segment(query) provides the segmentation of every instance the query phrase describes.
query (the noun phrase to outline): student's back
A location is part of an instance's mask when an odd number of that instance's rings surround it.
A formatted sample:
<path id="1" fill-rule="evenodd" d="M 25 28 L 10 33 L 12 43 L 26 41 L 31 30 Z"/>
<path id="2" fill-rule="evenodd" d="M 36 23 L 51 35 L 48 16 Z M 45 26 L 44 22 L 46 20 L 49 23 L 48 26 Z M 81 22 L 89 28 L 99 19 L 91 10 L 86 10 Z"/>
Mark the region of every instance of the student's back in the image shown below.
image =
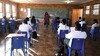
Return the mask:
<path id="1" fill-rule="evenodd" d="M 61 30 L 66 30 L 70 31 L 70 29 L 68 25 L 67 27 L 66 20 L 67 19 L 63 19 L 62 21 L 63 22 L 59 24 L 58 33 L 59 35 L 60 31 Z"/>
<path id="2" fill-rule="evenodd" d="M 24 31 L 28 33 L 28 37 L 30 37 L 29 31 L 33 31 L 32 30 L 31 26 L 27 24 L 27 20 L 23 20 L 25 21 L 19 26 L 19 30 L 17 31 Z"/>

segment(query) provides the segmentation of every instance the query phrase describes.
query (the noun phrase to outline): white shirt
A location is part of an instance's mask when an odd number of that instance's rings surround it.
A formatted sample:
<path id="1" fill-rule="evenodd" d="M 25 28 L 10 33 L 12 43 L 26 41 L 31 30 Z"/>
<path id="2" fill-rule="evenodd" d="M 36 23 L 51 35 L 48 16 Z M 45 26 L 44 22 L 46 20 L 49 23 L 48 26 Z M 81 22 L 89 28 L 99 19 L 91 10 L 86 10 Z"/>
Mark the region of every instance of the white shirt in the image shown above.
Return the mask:
<path id="1" fill-rule="evenodd" d="M 69 26 L 61 24 L 58 29 L 58 35 L 60 32 L 60 30 L 70 30 L 69 27 Z"/>
<path id="2" fill-rule="evenodd" d="M 59 27 L 64 24 L 60 23 L 59 22 Z"/>
<path id="3" fill-rule="evenodd" d="M 19 31 L 24 31 L 28 33 L 27 35 L 29 36 L 27 36 L 29 39 L 30 36 L 29 31 L 32 30 L 31 26 L 27 24 L 23 23 L 19 26 Z"/>
<path id="4" fill-rule="evenodd" d="M 14 20 L 12 17 L 8 20 Z"/>
<path id="5" fill-rule="evenodd" d="M 12 17 L 8 20 L 14 20 Z M 11 23 L 11 21 L 8 22 Z"/>
<path id="6" fill-rule="evenodd" d="M 4 25 L 6 20 L 3 18 L 2 19 L 2 25 Z"/>
<path id="7" fill-rule="evenodd" d="M 75 31 L 75 27 L 70 27 L 70 31 L 72 32 Z"/>
<path id="8" fill-rule="evenodd" d="M 99 26 L 99 24 L 98 23 L 94 23 L 91 28 L 91 29 L 95 29 L 94 28 Z"/>
<path id="9" fill-rule="evenodd" d="M 82 25 L 81 26 L 82 28 L 83 24 L 87 23 L 85 21 L 82 21 L 78 23 Z"/>
<path id="10" fill-rule="evenodd" d="M 75 38 L 82 38 L 86 39 L 87 35 L 86 32 L 78 31 L 75 31 L 71 32 L 65 35 L 65 36 L 67 39 L 71 39 L 70 40 L 68 45 L 71 47 L 72 39 Z"/>
<path id="11" fill-rule="evenodd" d="M 34 25 L 30 22 L 32 21 L 27 21 L 27 23 L 31 26 L 32 26 Z"/>

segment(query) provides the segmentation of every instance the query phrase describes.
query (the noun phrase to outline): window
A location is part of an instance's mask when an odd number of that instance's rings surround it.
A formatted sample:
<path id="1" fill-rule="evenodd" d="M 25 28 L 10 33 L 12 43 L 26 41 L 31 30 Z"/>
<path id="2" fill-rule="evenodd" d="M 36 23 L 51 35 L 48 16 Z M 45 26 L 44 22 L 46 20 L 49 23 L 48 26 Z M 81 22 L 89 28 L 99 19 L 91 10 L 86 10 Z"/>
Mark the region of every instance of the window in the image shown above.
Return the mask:
<path id="1" fill-rule="evenodd" d="M 10 17 L 10 5 L 8 4 L 6 4 L 6 17 Z"/>
<path id="2" fill-rule="evenodd" d="M 86 9 L 85 14 L 90 14 L 90 6 L 86 6 Z"/>
<path id="3" fill-rule="evenodd" d="M 12 16 L 15 17 L 16 17 L 16 6 L 14 5 L 12 5 Z"/>
<path id="4" fill-rule="evenodd" d="M 95 4 L 97 5 L 94 5 L 93 12 L 94 15 L 99 15 L 99 4 Z"/>
<path id="5" fill-rule="evenodd" d="M 27 8 L 27 17 L 30 17 L 30 8 Z"/>
<path id="6" fill-rule="evenodd" d="M 4 17 L 2 15 L 2 3 L 0 1 L 0 18 Z"/>

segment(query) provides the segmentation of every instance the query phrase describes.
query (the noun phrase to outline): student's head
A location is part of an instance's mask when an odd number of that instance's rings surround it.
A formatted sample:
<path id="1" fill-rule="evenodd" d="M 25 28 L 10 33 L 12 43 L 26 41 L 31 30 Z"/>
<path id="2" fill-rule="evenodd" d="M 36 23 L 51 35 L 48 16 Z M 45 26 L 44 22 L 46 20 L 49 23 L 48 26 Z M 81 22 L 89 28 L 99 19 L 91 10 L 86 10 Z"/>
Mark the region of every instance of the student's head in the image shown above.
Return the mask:
<path id="1" fill-rule="evenodd" d="M 79 21 L 81 21 L 81 19 L 83 18 L 79 17 Z"/>
<path id="2" fill-rule="evenodd" d="M 61 17 L 56 17 L 57 20 L 61 19 L 59 18 Z"/>
<path id="3" fill-rule="evenodd" d="M 35 16 L 32 16 L 32 19 L 35 19 Z"/>
<path id="4" fill-rule="evenodd" d="M 45 12 L 45 15 L 48 15 L 48 12 Z"/>
<path id="5" fill-rule="evenodd" d="M 66 25 L 64 24 L 66 24 L 66 19 L 62 19 L 62 24 Z"/>
<path id="6" fill-rule="evenodd" d="M 35 16 L 32 16 L 31 23 L 35 23 L 36 21 Z"/>
<path id="7" fill-rule="evenodd" d="M 27 24 L 27 20 L 25 18 L 23 22 L 23 23 Z"/>
<path id="8" fill-rule="evenodd" d="M 80 26 L 79 22 L 75 23 L 76 27 L 75 25 L 75 30 L 80 31 L 81 29 L 81 24 Z"/>
<path id="9" fill-rule="evenodd" d="M 95 19 L 94 18 L 93 23 L 98 23 L 97 19 Z"/>
<path id="10" fill-rule="evenodd" d="M 58 19 L 60 19 L 60 17 L 55 17 Z"/>
<path id="11" fill-rule="evenodd" d="M 24 18 L 27 20 L 25 21 L 29 21 L 29 18 L 28 17 Z"/>

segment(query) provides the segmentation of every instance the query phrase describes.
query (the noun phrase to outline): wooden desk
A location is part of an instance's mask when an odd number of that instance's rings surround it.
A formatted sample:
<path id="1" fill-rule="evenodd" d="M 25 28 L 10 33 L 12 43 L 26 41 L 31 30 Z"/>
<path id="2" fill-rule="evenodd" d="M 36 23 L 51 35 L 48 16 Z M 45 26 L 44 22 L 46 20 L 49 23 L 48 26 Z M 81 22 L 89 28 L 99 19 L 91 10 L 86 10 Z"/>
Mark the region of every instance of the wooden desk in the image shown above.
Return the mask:
<path id="1" fill-rule="evenodd" d="M 6 36 L 6 38 L 7 38 L 11 37 L 9 38 L 16 36 L 21 36 L 25 37 L 25 34 L 19 34 L 13 33 Z"/>

